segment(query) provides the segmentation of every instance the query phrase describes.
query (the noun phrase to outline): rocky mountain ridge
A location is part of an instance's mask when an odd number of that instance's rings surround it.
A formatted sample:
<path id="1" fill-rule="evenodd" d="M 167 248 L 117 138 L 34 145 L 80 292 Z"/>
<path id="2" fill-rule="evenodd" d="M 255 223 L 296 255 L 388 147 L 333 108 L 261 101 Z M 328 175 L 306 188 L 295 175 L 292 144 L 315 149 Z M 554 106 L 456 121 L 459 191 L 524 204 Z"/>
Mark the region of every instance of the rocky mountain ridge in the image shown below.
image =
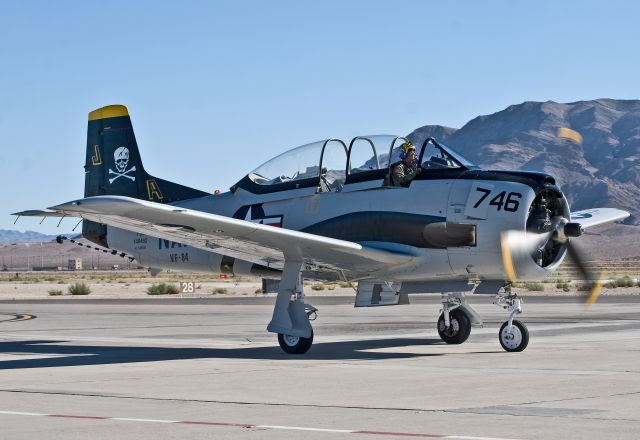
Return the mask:
<path id="1" fill-rule="evenodd" d="M 28 231 L 22 232 L 15 230 L 8 230 L 0 229 L 0 243 L 21 243 L 44 242 L 55 240 L 56 236 L 43 234 L 35 231 Z"/>

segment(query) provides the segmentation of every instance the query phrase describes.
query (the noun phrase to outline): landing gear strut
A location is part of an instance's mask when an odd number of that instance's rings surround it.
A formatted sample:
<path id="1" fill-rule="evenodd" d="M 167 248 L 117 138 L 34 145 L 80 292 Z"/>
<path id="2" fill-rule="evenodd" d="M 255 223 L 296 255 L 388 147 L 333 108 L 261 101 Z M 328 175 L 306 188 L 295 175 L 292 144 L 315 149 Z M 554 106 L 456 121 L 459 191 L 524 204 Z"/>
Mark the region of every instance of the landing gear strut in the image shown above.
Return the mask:
<path id="1" fill-rule="evenodd" d="M 498 335 L 500 343 L 504 350 L 511 352 L 521 352 L 527 347 L 529 340 L 529 333 L 525 324 L 518 320 L 513 319 L 515 315 L 522 313 L 522 300 L 512 293 L 511 286 L 505 286 L 505 295 L 499 296 L 494 304 L 501 307 L 509 312 L 508 320 L 503 323 L 499 331 Z"/>

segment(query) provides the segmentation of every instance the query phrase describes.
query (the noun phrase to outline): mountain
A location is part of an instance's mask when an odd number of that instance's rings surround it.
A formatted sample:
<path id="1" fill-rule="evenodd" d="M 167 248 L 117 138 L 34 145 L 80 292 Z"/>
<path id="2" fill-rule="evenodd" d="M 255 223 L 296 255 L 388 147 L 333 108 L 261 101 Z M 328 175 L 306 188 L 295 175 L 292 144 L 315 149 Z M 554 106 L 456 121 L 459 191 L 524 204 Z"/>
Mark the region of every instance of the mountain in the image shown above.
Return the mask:
<path id="1" fill-rule="evenodd" d="M 543 102 L 527 102 L 511 106 L 494 114 L 477 117 L 458 129 L 434 125 L 423 126 L 413 131 L 407 138 L 419 146 L 429 135 L 447 144 L 485 169 L 513 169 L 545 171 L 555 177 L 565 193 L 574 211 L 592 207 L 618 207 L 629 211 L 633 214 L 624 223 L 638 225 L 640 220 L 640 100 L 600 99 L 562 104 L 551 101 Z M 558 136 L 560 128 L 568 128 L 579 133 L 582 138 L 581 142 Z"/>
<path id="2" fill-rule="evenodd" d="M 0 230 L 0 243 L 17 243 L 38 242 L 42 242 L 55 240 L 56 236 L 54 235 L 47 235 L 32 231 L 21 232 L 16 230 Z"/>

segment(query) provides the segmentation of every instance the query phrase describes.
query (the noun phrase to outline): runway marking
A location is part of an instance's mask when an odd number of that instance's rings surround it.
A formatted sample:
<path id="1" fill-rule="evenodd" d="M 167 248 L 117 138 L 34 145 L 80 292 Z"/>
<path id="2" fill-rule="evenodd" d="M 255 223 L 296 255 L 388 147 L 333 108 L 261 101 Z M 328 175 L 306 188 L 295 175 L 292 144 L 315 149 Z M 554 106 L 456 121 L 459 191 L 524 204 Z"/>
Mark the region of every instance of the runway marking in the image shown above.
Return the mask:
<path id="1" fill-rule="evenodd" d="M 0 322 L 9 322 L 24 321 L 33 319 L 38 318 L 34 315 L 24 314 L 4 314 L 1 316 L 12 316 L 12 318 L 8 319 L 4 319 L 0 320 Z"/>
<path id="2" fill-rule="evenodd" d="M 130 418 L 107 418 L 108 420 L 125 421 L 137 422 L 148 423 L 179 423 L 179 421 L 172 420 L 152 419 Z"/>
<path id="3" fill-rule="evenodd" d="M 65 414 L 51 414 L 0 410 L 0 415 L 28 416 L 91 420 L 121 421 L 143 423 L 172 424 L 198 425 L 227 427 L 249 429 L 293 430 L 332 433 L 341 433 L 377 436 L 388 436 L 422 438 L 431 438 L 461 440 L 517 440 L 511 439 L 492 437 L 484 437 L 449 435 L 419 433 L 397 432 L 375 431 L 344 429 L 336 429 L 294 426 L 278 425 L 260 425 L 224 422 L 192 421 L 183 421 L 159 419 L 131 418 L 98 416 Z"/>

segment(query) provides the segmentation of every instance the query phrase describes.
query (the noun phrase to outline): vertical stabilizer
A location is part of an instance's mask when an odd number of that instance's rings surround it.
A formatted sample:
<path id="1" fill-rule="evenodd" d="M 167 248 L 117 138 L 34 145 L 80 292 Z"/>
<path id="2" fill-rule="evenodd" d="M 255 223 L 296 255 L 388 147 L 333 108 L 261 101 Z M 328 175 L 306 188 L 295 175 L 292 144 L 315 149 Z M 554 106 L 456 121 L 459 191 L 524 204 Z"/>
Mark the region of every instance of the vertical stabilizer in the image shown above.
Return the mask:
<path id="1" fill-rule="evenodd" d="M 89 113 L 85 170 L 85 197 L 101 195 L 119 195 L 166 203 L 209 195 L 208 193 L 154 177 L 147 173 L 144 168 L 127 108 L 122 105 L 110 105 L 96 110 Z"/>
<path id="2" fill-rule="evenodd" d="M 85 197 L 104 195 L 118 195 L 164 203 L 168 203 L 210 195 L 205 192 L 151 176 L 144 169 L 128 111 L 124 105 L 111 105 L 89 112 L 85 169 Z M 101 224 L 84 220 L 83 225 L 83 236 L 97 244 L 107 247 L 107 227 Z"/>

